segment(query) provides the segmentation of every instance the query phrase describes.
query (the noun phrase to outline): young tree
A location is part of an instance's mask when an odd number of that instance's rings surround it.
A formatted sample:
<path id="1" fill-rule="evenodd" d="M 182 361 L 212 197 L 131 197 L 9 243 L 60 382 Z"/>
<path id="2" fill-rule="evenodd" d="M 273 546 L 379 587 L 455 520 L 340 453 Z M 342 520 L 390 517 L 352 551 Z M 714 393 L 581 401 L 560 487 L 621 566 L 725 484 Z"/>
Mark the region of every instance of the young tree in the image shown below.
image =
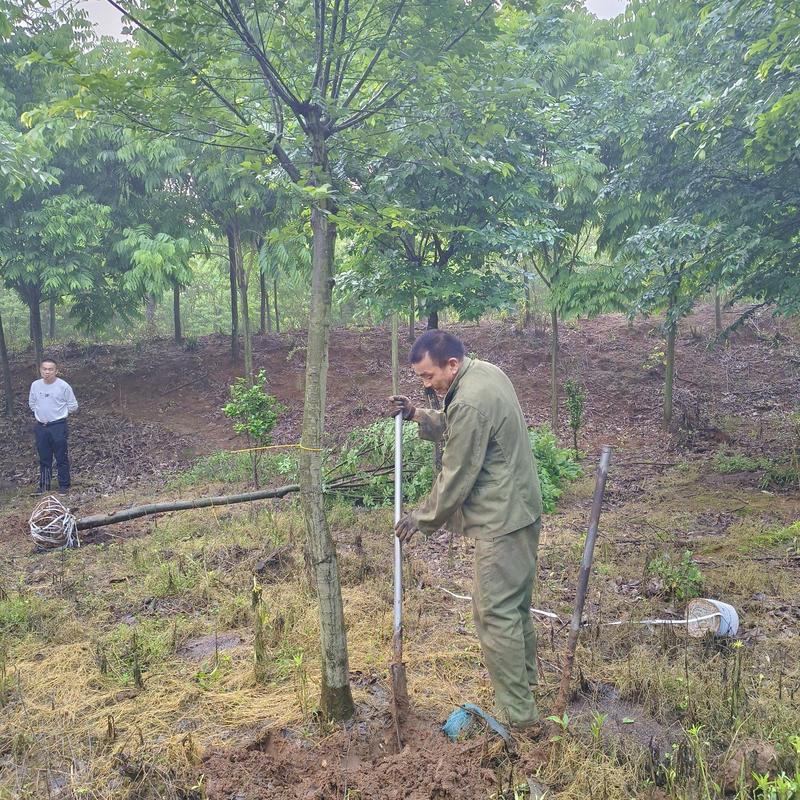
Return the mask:
<path id="1" fill-rule="evenodd" d="M 322 457 L 328 344 L 337 224 L 331 214 L 345 206 L 352 188 L 336 168 L 339 149 L 368 120 L 392 107 L 407 89 L 451 53 L 464 50 L 477 31 L 490 30 L 494 3 L 475 5 L 449 0 L 434 4 L 412 4 L 402 0 L 377 0 L 370 4 L 292 0 L 277 5 L 259 0 L 225 0 L 202 6 L 153 0 L 135 6 L 108 0 L 161 47 L 140 70 L 160 101 L 181 85 L 184 97 L 193 97 L 180 123 L 184 134 L 229 145 L 239 142 L 273 156 L 311 205 L 312 267 L 301 463 L 301 497 L 307 524 L 307 555 L 320 603 L 323 672 L 320 706 L 325 717 L 342 718 L 352 715 L 344 621 L 335 547 L 326 522 L 322 492 Z M 106 95 L 114 95 L 116 109 L 135 114 L 153 128 L 153 98 L 145 109 L 134 81 L 119 81 L 113 88 L 105 75 L 92 83 Z M 164 130 L 180 134 L 169 120 Z"/>

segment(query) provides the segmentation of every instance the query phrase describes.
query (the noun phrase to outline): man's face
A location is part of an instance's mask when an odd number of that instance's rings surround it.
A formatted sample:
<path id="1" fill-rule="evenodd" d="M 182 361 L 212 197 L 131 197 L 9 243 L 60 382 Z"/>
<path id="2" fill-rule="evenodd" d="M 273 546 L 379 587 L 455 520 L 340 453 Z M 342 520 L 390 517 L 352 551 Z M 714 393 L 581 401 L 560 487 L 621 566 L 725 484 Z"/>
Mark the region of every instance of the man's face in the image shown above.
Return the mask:
<path id="1" fill-rule="evenodd" d="M 453 382 L 461 366 L 461 361 L 455 358 L 451 358 L 441 367 L 432 360 L 427 352 L 422 360 L 412 365 L 413 370 L 422 381 L 423 385 L 426 389 L 431 388 L 439 395 L 446 394 Z"/>
<path id="2" fill-rule="evenodd" d="M 45 361 L 40 366 L 40 374 L 45 383 L 50 384 L 55 381 L 57 374 L 57 367 L 53 362 Z"/>

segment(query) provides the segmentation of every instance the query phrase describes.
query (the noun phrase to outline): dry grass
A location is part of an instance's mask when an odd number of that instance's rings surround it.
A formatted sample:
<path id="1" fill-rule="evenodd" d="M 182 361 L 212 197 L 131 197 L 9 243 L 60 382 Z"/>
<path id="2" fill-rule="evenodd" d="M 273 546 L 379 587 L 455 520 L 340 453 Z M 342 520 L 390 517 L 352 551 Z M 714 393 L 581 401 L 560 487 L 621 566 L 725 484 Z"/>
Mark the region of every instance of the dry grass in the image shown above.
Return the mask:
<path id="1" fill-rule="evenodd" d="M 97 798 L 202 796 L 200 759 L 208 750 L 246 744 L 267 727 L 288 726 L 315 741 L 326 734 L 311 717 L 319 686 L 318 619 L 300 553 L 301 519 L 296 509 L 285 503 L 281 511 L 238 509 L 221 513 L 191 512 L 162 519 L 140 537 L 58 554 L 7 557 L 2 568 L 0 695 L 0 798 L 80 797 Z M 798 499 L 737 489 L 736 496 L 703 486 L 695 467 L 652 479 L 647 496 L 615 507 L 605 515 L 587 611 L 593 621 L 665 614 L 666 601 L 645 594 L 644 565 L 652 551 L 693 549 L 702 563 L 706 593 L 732 602 L 744 615 L 743 645 L 693 641 L 673 631 L 593 626 L 584 635 L 577 655 L 582 677 L 594 685 L 615 686 L 621 700 L 664 725 L 702 725 L 707 766 L 714 780 L 728 751 L 747 736 L 770 741 L 785 754 L 788 735 L 800 731 L 797 618 L 790 612 L 798 574 L 795 562 L 779 559 L 787 543 L 763 534 L 791 524 L 798 517 Z M 441 593 L 439 585 L 469 594 L 469 548 L 422 542 L 409 553 L 405 654 L 412 703 L 432 718 L 442 718 L 465 699 L 490 707 L 492 698 L 467 604 Z M 391 631 L 391 538 L 388 512 L 363 512 L 336 505 L 329 516 L 339 547 L 352 673 L 374 678 L 353 681 L 361 715 L 384 713 L 388 702 L 387 670 Z M 644 749 L 610 747 L 575 721 L 549 748 L 534 777 L 562 798 L 649 796 L 654 773 Z M 561 512 L 547 519 L 535 604 L 569 617 L 591 482 L 584 479 L 568 493 Z M 254 680 L 252 588 L 254 571 L 279 547 L 284 561 L 259 573 L 269 659 L 263 683 Z M 547 708 L 555 688 L 565 633 L 556 625 L 541 626 L 542 708 Z M 198 660 L 181 655 L 189 640 L 238 633 L 242 643 Z M 668 797 L 700 798 L 696 769 L 668 778 Z M 732 524 L 709 532 L 708 514 L 733 514 Z"/>

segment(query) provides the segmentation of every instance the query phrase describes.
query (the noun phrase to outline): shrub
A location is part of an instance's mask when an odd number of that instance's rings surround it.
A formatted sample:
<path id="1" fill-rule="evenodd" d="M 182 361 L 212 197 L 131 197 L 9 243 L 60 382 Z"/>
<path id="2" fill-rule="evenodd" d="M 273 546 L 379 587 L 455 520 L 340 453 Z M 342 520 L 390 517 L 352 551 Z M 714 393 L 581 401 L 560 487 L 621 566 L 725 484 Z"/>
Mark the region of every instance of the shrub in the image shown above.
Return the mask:
<path id="1" fill-rule="evenodd" d="M 266 373 L 262 368 L 250 384 L 245 378 L 238 378 L 230 388 L 230 400 L 222 409 L 225 416 L 233 420 L 233 428 L 236 433 L 245 434 L 250 451 L 254 485 L 259 488 L 259 475 L 258 468 L 261 454 L 258 449 L 271 443 L 271 433 L 277 422 L 279 414 L 286 410 L 274 397 L 266 393 Z"/>
<path id="2" fill-rule="evenodd" d="M 548 427 L 543 425 L 537 428 L 529 430 L 529 438 L 536 461 L 542 494 L 543 508 L 547 514 L 554 510 L 561 495 L 565 484 L 578 478 L 583 474 L 580 466 L 576 461 L 571 450 L 559 447 L 556 437 Z"/>
<path id="3" fill-rule="evenodd" d="M 703 580 L 701 571 L 692 559 L 692 551 L 685 551 L 680 560 L 676 560 L 671 554 L 665 553 L 652 559 L 647 566 L 647 572 L 662 580 L 664 593 L 671 599 L 679 601 L 685 601 L 699 596 Z"/>
<path id="4" fill-rule="evenodd" d="M 338 476 L 353 476 L 347 487 L 329 490 L 334 494 L 350 499 L 369 508 L 388 506 L 393 503 L 394 493 L 393 473 L 394 455 L 394 419 L 385 419 L 363 428 L 357 428 L 350 435 L 336 465 L 327 471 L 327 482 L 335 481 Z M 433 477 L 433 446 L 431 442 L 419 439 L 415 426 L 403 425 L 403 483 L 404 501 L 413 504 L 424 498 L 431 488 Z"/>
<path id="5" fill-rule="evenodd" d="M 339 464 L 328 472 L 328 482 L 335 480 L 337 475 L 355 475 L 349 487 L 335 490 L 335 493 L 370 508 L 392 505 L 393 499 L 394 422 L 390 419 L 377 422 L 370 426 L 354 430 L 341 454 Z M 575 461 L 571 450 L 559 447 L 555 435 L 545 426 L 529 431 L 530 444 L 536 458 L 542 493 L 544 512 L 552 512 L 562 492 L 564 484 L 581 476 L 581 466 Z M 418 438 L 416 427 L 403 425 L 404 501 L 412 505 L 423 499 L 430 490 L 433 478 L 433 444 Z"/>

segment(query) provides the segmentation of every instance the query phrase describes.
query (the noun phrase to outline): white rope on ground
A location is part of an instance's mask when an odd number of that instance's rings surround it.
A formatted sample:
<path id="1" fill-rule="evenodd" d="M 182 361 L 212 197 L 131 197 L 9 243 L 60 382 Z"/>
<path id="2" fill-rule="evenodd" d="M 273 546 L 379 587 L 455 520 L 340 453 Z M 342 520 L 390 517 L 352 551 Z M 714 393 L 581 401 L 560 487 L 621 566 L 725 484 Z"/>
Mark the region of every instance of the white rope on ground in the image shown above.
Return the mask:
<path id="1" fill-rule="evenodd" d="M 81 546 L 77 530 L 77 520 L 57 497 L 50 495 L 41 500 L 34 509 L 29 520 L 29 526 L 30 534 L 37 546 L 42 549 L 52 549 L 75 548 Z"/>
<path id="2" fill-rule="evenodd" d="M 640 625 L 687 625 L 723 616 L 719 612 L 715 612 L 707 615 L 695 617 L 688 617 L 684 619 L 659 619 L 637 620 L 626 619 L 600 623 L 601 626 Z M 530 611 L 532 615 L 545 617 L 562 622 L 561 618 L 555 613 L 531 607 Z M 460 595 L 450 591 L 443 587 L 439 586 L 438 589 L 451 596 L 456 599 L 468 601 L 472 601 L 472 597 L 468 595 Z M 587 626 L 592 623 L 587 622 L 582 625 Z"/>

